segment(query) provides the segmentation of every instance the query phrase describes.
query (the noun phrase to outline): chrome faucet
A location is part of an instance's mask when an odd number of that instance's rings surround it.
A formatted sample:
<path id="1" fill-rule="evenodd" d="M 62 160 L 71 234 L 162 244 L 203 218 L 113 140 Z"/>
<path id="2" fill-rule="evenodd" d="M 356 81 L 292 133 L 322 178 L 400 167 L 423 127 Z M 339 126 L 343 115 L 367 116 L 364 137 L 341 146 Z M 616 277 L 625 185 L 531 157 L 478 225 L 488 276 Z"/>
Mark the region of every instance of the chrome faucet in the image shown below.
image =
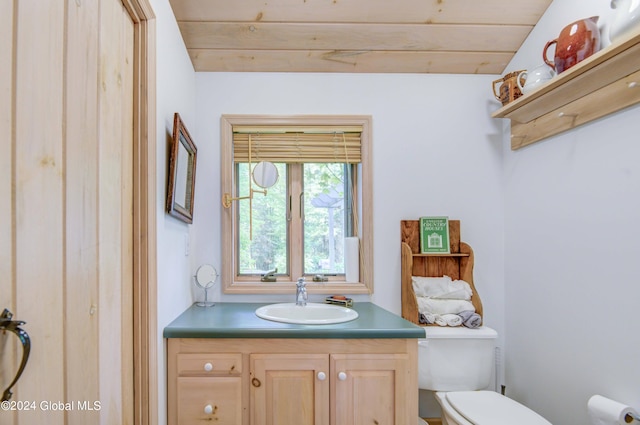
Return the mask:
<path id="1" fill-rule="evenodd" d="M 306 306 L 307 302 L 308 294 L 307 294 L 305 278 L 304 277 L 300 277 L 297 282 L 296 287 L 296 305 L 299 306 Z"/>

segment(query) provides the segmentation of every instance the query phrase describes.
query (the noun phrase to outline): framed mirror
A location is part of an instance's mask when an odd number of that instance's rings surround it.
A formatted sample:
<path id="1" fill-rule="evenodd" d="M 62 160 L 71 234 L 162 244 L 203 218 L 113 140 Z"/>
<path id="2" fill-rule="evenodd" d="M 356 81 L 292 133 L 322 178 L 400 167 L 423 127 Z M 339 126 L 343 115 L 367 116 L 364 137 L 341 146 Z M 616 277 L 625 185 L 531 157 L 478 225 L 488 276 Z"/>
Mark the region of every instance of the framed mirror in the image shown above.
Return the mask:
<path id="1" fill-rule="evenodd" d="M 189 224 L 193 222 L 193 213 L 196 167 L 197 149 L 178 113 L 175 113 L 174 117 L 173 132 L 170 154 L 167 195 L 166 207 L 169 214 Z"/>

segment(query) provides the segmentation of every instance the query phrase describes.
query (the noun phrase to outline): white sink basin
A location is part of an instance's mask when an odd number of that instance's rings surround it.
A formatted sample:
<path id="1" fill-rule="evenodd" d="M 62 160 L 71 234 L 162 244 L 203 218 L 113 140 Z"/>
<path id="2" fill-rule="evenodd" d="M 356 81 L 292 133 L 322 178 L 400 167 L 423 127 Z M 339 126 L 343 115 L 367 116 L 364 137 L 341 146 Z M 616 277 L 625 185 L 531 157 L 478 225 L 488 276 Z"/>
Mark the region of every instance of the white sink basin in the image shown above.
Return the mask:
<path id="1" fill-rule="evenodd" d="M 264 306 L 256 309 L 255 314 L 262 319 L 286 323 L 312 325 L 341 323 L 353 320 L 358 317 L 358 313 L 354 310 L 348 308 L 330 304 L 312 303 L 307 303 L 306 306 L 298 306 L 294 303 L 278 303 Z"/>

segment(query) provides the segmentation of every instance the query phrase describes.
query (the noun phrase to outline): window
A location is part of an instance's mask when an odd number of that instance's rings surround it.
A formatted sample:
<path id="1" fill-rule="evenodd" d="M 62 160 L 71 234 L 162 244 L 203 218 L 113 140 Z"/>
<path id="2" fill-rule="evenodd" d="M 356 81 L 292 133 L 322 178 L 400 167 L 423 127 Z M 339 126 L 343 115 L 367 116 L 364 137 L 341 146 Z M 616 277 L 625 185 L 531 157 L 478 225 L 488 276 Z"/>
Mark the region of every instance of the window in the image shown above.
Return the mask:
<path id="1" fill-rule="evenodd" d="M 228 293 L 287 293 L 293 291 L 292 284 L 301 276 L 307 277 L 308 291 L 319 293 L 371 293 L 373 287 L 371 267 L 372 251 L 372 207 L 370 129 L 370 117 L 314 116 L 291 117 L 237 116 L 223 116 L 221 122 L 221 154 L 222 192 L 235 197 L 248 197 L 251 182 L 249 162 L 254 166 L 259 161 L 271 161 L 278 167 L 279 179 L 276 185 L 266 190 L 266 195 L 256 191 L 251 200 L 245 199 L 232 202 L 231 207 L 222 211 L 223 290 Z M 346 282 L 345 237 L 358 236 L 360 243 L 360 270 L 357 282 Z M 276 282 L 261 282 L 261 275 L 272 271 Z M 314 282 L 313 278 L 319 274 L 325 282 Z"/>

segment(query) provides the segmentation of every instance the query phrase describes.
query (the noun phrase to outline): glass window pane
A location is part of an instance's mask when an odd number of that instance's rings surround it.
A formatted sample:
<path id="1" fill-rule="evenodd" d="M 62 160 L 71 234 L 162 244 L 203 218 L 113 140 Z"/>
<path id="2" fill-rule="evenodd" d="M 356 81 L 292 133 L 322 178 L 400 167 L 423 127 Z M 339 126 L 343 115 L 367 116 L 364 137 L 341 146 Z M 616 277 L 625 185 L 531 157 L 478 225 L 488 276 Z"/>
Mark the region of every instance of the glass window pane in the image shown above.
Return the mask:
<path id="1" fill-rule="evenodd" d="M 304 274 L 327 274 L 331 275 L 344 274 L 344 239 L 346 234 L 347 222 L 345 211 L 345 205 L 349 205 L 350 197 L 346 190 L 346 165 L 342 163 L 307 163 L 303 165 L 304 203 Z"/>
<path id="2" fill-rule="evenodd" d="M 287 175 L 286 164 L 277 163 L 279 178 L 276 184 L 267 190 L 266 196 L 259 192 L 254 192 L 252 204 L 252 231 L 250 233 L 249 200 L 238 201 L 238 247 L 238 274 L 251 275 L 262 274 L 277 267 L 279 273 L 287 273 L 288 269 L 287 248 L 287 228 L 286 215 Z M 238 196 L 249 196 L 250 179 L 248 168 L 248 163 L 241 163 L 236 165 L 238 188 Z M 253 183 L 254 190 L 263 190 Z"/>

